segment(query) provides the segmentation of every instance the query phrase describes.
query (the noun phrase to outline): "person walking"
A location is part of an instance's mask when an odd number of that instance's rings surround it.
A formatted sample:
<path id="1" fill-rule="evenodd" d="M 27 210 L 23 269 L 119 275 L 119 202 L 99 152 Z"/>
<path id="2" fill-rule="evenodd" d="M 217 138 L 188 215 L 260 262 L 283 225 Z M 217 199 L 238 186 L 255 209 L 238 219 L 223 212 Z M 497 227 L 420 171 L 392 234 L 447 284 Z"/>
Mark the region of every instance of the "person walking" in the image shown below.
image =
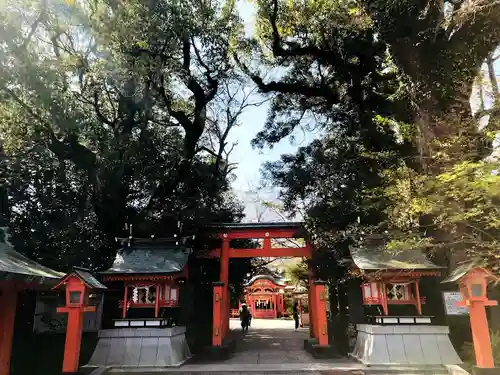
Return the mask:
<path id="1" fill-rule="evenodd" d="M 246 304 L 242 304 L 240 312 L 240 317 L 241 325 L 243 332 L 247 332 L 250 322 L 250 314 Z"/>
<path id="2" fill-rule="evenodd" d="M 296 301 L 293 306 L 293 317 L 295 324 L 295 331 L 297 331 L 299 327 L 299 313 L 298 302 Z"/>

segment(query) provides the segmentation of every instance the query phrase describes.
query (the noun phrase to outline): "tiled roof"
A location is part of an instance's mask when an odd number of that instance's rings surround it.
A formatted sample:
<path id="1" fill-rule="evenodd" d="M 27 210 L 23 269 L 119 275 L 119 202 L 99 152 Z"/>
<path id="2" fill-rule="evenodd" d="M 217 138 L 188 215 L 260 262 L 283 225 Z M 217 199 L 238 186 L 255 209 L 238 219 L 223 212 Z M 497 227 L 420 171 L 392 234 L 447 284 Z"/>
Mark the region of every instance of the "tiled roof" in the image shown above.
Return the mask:
<path id="1" fill-rule="evenodd" d="M 286 286 L 286 282 L 282 279 L 274 278 L 273 276 L 269 275 L 256 275 L 258 276 L 254 276 L 247 284 L 247 286 L 249 286 L 256 282 L 258 280 L 266 280 L 270 281 L 276 285 L 281 286 Z"/>
<path id="2" fill-rule="evenodd" d="M 102 274 L 163 274 L 170 274 L 182 271 L 188 260 L 191 250 L 179 243 L 174 239 L 144 239 L 142 240 L 132 240 L 130 246 L 126 245 L 118 251 L 114 261 L 112 267 L 107 270 L 102 272 Z"/>
<path id="3" fill-rule="evenodd" d="M 64 276 L 64 273 L 60 273 L 31 260 L 23 255 L 14 250 L 13 246 L 9 242 L 0 243 L 0 279 L 5 280 L 15 279 L 27 282 L 37 282 L 42 283 L 47 279 L 59 279 Z"/>
<path id="4" fill-rule="evenodd" d="M 388 250 L 383 246 L 377 247 L 355 248 L 350 249 L 351 256 L 354 263 L 360 270 L 385 270 L 389 269 L 398 270 L 412 270 L 435 269 L 439 269 L 443 268 L 432 263 L 420 249 L 409 249 L 393 251 Z"/>
<path id="5" fill-rule="evenodd" d="M 448 276 L 448 277 L 443 280 L 442 283 L 448 283 L 457 282 L 469 273 L 473 269 L 477 267 L 482 268 L 485 264 L 485 262 L 479 259 L 473 259 L 458 265 Z"/>
<path id="6" fill-rule="evenodd" d="M 75 267 L 73 271 L 73 273 L 74 273 L 80 277 L 88 286 L 94 289 L 108 289 L 104 285 L 95 278 L 88 270 L 76 267 Z"/>

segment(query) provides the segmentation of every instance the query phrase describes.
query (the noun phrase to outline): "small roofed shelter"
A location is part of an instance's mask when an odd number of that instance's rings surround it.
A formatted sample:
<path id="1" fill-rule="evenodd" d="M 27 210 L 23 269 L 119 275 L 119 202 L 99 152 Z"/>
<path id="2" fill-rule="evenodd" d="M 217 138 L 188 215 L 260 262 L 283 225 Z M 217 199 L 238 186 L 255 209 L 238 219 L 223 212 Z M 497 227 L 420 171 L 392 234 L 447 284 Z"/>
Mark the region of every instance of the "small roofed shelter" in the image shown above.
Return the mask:
<path id="1" fill-rule="evenodd" d="M 253 318 L 268 319 L 274 319 L 285 315 L 286 308 L 285 305 L 285 290 L 288 286 L 285 280 L 268 275 L 257 275 L 249 280 L 245 287 L 245 302 L 251 310 Z"/>
<path id="2" fill-rule="evenodd" d="M 8 375 L 9 373 L 13 334 L 17 303 L 17 295 L 20 290 L 27 289 L 49 289 L 55 285 L 64 274 L 53 270 L 27 258 L 14 250 L 14 248 L 8 240 L 7 228 L 3 228 L 5 235 L 5 242 L 0 243 L 0 375 Z"/>
<path id="3" fill-rule="evenodd" d="M 96 367 L 108 370 L 125 367 L 130 368 L 142 367 L 161 368 L 172 366 L 179 366 L 192 356 L 186 338 L 186 327 L 182 325 L 178 307 L 182 284 L 186 282 L 188 277 L 188 259 L 192 251 L 181 238 L 129 238 L 119 239 L 122 246 L 118 251 L 112 266 L 102 273 L 104 283 L 108 286 L 108 290 L 116 290 L 124 296 L 119 302 L 120 314 L 113 321 L 113 328 L 100 329 L 98 343 L 87 366 Z M 105 301 L 110 297 L 105 295 Z M 122 290 L 117 289 L 117 284 Z"/>
<path id="4" fill-rule="evenodd" d="M 368 310 L 376 306 L 379 312 L 367 317 L 367 323 L 356 324 L 357 334 L 356 343 L 351 355 L 367 366 L 399 364 L 411 366 L 425 366 L 431 373 L 441 373 L 446 365 L 456 365 L 462 363 L 449 338 L 449 327 L 437 324 L 432 316 L 427 316 L 422 313 L 422 305 L 426 303 L 426 298 L 420 292 L 419 283 L 423 277 L 439 277 L 443 270 L 428 259 L 421 249 L 404 249 L 396 251 L 389 250 L 383 245 L 351 249 L 351 270 L 365 281 L 361 284 L 363 303 Z"/>
<path id="5" fill-rule="evenodd" d="M 375 305 L 380 307 L 384 316 L 391 315 L 391 305 L 413 305 L 417 316 L 422 316 L 422 304 L 426 303 L 426 298 L 420 294 L 419 282 L 422 277 L 439 277 L 442 271 L 442 267 L 434 265 L 420 249 L 405 249 L 392 251 L 383 246 L 352 248 L 350 250 L 352 260 L 351 265 L 351 270 L 363 278 L 362 291 L 364 305 Z M 423 322 L 430 323 L 429 318 L 417 318 Z M 381 321 L 385 319 L 378 317 Z"/>
<path id="6" fill-rule="evenodd" d="M 168 316 L 168 309 L 178 307 L 180 290 L 179 285 L 185 282 L 188 277 L 188 271 L 187 264 L 191 249 L 185 246 L 181 240 L 176 238 L 149 238 L 145 239 L 137 238 L 124 238 L 118 239 L 123 247 L 119 249 L 112 266 L 107 270 L 101 273 L 105 283 L 120 282 L 123 288 L 123 298 L 119 303 L 121 314 L 114 322 L 115 327 L 129 326 L 131 323 L 130 319 L 149 318 L 157 319 L 156 323 L 143 321 L 144 324 L 152 325 L 157 324 Z"/>

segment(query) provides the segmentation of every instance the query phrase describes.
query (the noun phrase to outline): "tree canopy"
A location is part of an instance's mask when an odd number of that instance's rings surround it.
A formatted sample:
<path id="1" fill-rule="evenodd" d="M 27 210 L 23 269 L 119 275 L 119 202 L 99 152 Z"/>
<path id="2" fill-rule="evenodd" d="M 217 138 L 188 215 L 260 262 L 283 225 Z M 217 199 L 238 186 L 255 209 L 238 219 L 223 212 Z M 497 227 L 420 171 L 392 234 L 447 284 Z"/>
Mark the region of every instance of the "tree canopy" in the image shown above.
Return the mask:
<path id="1" fill-rule="evenodd" d="M 0 109 L 2 142 L 5 155 L 3 181 L 8 197 L 8 215 L 14 234 L 13 242 L 24 252 L 55 268 L 76 264 L 102 267 L 114 257 L 116 236 L 128 235 L 125 225 L 131 223 L 137 236 L 191 234 L 208 222 L 242 220 L 242 208 L 232 195 L 229 184 L 233 167 L 228 159 L 231 150 L 226 138 L 245 106 L 251 105 L 248 93 L 242 94 L 244 79 L 235 69 L 231 55 L 234 43 L 244 30 L 233 1 L 220 1 L 209 6 L 201 2 L 153 1 L 148 2 L 84 1 L 73 2 L 9 0 L 2 6 L 1 19 L 3 40 L 0 64 Z"/>
<path id="2" fill-rule="evenodd" d="M 491 156 L 497 121 L 490 119 L 485 127 L 478 127 L 477 119 L 485 113 L 473 116 L 469 100 L 483 61 L 490 63 L 499 44 L 500 28 L 497 22 L 500 6 L 497 2 L 471 1 L 302 1 L 258 0 L 256 4 L 258 11 L 258 35 L 244 45 L 252 54 L 242 54 L 238 62 L 262 92 L 272 97 L 272 105 L 265 128 L 255 137 L 254 144 L 261 147 L 269 146 L 292 134 L 297 128 L 322 127 L 324 135 L 310 145 L 265 166 L 264 179 L 280 187 L 288 210 L 305 209 L 317 244 L 322 243 L 337 256 L 344 256 L 347 245 L 363 240 L 372 232 L 385 237 L 388 250 L 404 246 L 418 247 L 430 252 L 438 262 L 451 266 L 466 256 L 481 257 L 498 269 L 498 258 L 493 251 L 498 245 L 498 160 Z M 278 77 L 266 78 L 262 68 L 253 63 L 256 55 L 267 69 L 279 70 Z M 492 90 L 498 93 L 496 79 Z"/>
<path id="3" fill-rule="evenodd" d="M 322 137 L 263 169 L 267 181 L 281 188 L 285 208 L 291 213 L 304 208 L 317 248 L 343 258 L 348 246 L 374 232 L 387 237 L 387 247 L 419 246 L 433 253 L 438 261 L 451 265 L 454 253 L 482 257 L 495 267 L 498 230 L 498 162 L 492 153 L 498 122 L 497 105 L 485 106 L 482 92 L 480 109 L 473 114 L 469 100 L 483 63 L 487 65 L 493 98 L 498 98 L 498 84 L 492 71 L 500 38 L 499 3 L 481 0 L 465 1 L 310 0 L 306 1 L 253 0 L 257 16 L 254 36 L 247 37 L 234 0 L 212 2 L 159 0 L 146 1 L 48 1 L 9 0 L 2 6 L 0 76 L 0 129 L 4 156 L 2 160 L 5 216 L 14 232 L 13 242 L 24 252 L 52 266 L 76 263 L 101 267 L 112 259 L 115 250 L 114 237 L 126 234 L 125 224 L 132 224 L 135 235 L 193 234 L 208 221 L 241 221 L 242 211 L 230 188 L 233 169 L 227 136 L 246 107 L 253 105 L 251 83 L 271 101 L 268 119 L 252 142 L 255 147 L 269 147 L 300 129 L 321 129 Z M 490 116 L 484 127 L 477 124 L 486 115 Z M 319 262 L 325 267 L 337 267 L 335 262 Z"/>

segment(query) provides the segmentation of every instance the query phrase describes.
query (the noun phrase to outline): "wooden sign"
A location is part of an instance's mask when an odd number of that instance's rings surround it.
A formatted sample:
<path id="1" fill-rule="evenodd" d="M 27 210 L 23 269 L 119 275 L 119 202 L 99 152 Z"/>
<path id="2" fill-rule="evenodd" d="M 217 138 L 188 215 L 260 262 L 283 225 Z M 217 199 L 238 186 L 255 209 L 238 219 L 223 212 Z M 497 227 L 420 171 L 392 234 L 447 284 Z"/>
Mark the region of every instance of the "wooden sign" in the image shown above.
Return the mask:
<path id="1" fill-rule="evenodd" d="M 443 292 L 443 299 L 445 306 L 446 315 L 468 315 L 469 311 L 468 307 L 458 306 L 456 305 L 463 300 L 463 295 L 459 292 Z"/>

